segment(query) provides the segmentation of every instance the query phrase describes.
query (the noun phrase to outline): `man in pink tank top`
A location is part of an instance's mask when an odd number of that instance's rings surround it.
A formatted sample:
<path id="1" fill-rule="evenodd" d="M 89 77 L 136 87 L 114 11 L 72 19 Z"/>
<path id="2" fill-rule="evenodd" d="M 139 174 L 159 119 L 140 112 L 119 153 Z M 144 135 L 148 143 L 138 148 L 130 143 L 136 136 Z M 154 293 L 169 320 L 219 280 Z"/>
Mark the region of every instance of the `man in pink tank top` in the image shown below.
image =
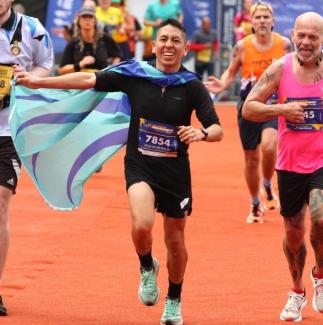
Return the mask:
<path id="1" fill-rule="evenodd" d="M 307 205 L 309 206 L 311 223 L 310 238 L 315 257 L 316 265 L 312 268 L 310 276 L 313 283 L 314 290 L 312 305 L 315 311 L 323 313 L 323 53 L 321 47 L 323 43 L 323 16 L 313 12 L 308 12 L 299 16 L 296 20 L 292 35 L 295 51 L 272 64 L 265 72 L 248 96 L 243 107 L 243 117 L 255 121 L 263 121 L 278 116 L 279 149 L 276 166 L 278 178 L 279 195 L 281 206 L 281 214 L 284 218 L 285 229 L 284 250 L 289 266 L 292 279 L 292 287 L 286 304 L 280 315 L 280 320 L 293 321 L 298 321 L 302 319 L 301 312 L 307 302 L 302 276 L 306 258 L 305 235 L 305 217 Z M 278 105 L 265 105 L 267 99 L 277 90 L 279 95 Z"/>

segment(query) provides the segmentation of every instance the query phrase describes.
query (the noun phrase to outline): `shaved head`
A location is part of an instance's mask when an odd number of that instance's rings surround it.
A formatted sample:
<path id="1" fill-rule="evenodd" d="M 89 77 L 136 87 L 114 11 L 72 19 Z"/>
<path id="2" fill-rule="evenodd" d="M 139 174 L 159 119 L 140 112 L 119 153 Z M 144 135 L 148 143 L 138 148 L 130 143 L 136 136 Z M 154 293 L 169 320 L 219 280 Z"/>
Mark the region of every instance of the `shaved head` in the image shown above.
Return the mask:
<path id="1" fill-rule="evenodd" d="M 323 33 L 323 17 L 319 14 L 315 12 L 306 12 L 297 17 L 295 21 L 294 29 L 297 29 L 305 25 L 305 26 L 316 27 L 319 31 L 319 33 Z"/>
<path id="2" fill-rule="evenodd" d="M 320 14 L 313 12 L 307 12 L 297 17 L 294 27 L 291 34 L 295 49 L 299 60 L 304 63 L 315 63 L 320 62 L 322 56 L 322 52 L 321 48 L 323 43 L 323 18 Z"/>

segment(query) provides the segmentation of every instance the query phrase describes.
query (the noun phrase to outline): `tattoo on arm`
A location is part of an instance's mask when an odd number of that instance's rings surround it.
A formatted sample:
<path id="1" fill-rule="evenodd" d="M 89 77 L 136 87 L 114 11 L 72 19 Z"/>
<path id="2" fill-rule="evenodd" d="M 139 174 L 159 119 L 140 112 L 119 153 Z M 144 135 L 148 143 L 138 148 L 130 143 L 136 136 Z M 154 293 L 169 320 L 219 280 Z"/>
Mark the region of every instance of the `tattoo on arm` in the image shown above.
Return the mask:
<path id="1" fill-rule="evenodd" d="M 237 57 L 238 56 L 238 52 L 239 52 L 237 44 L 236 44 L 233 49 L 232 56 L 233 59 Z"/>

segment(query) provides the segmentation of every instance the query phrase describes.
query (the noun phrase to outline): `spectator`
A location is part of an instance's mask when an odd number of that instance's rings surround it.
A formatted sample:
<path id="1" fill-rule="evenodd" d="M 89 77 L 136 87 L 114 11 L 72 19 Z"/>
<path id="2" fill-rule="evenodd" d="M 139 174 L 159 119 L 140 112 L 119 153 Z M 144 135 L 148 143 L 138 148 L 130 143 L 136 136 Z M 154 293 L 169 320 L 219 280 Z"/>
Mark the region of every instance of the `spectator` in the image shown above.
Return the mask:
<path id="1" fill-rule="evenodd" d="M 162 21 L 169 18 L 177 19 L 179 22 L 183 22 L 183 17 L 182 10 L 180 4 L 177 0 L 153 0 L 148 6 L 145 12 L 144 17 L 144 24 L 153 27 L 153 33 L 152 38 L 155 39 L 157 28 Z"/>
<path id="2" fill-rule="evenodd" d="M 121 9 L 122 13 L 124 17 L 124 23 L 122 24 L 120 29 L 115 33 L 118 38 L 118 44 L 120 47 L 123 54 L 122 60 L 133 58 L 135 55 L 135 48 L 136 42 L 141 36 L 141 26 L 139 22 L 135 16 L 130 13 L 129 9 L 126 5 L 124 0 L 112 0 L 111 6 Z"/>
<path id="3" fill-rule="evenodd" d="M 151 26 L 144 25 L 143 31 L 142 34 L 142 39 L 144 44 L 143 55 L 143 60 L 145 61 L 149 61 L 154 59 L 155 57 L 153 53 L 152 54 L 153 37 L 152 39 L 153 31 L 153 27 Z"/>
<path id="4" fill-rule="evenodd" d="M 90 7 L 83 7 L 78 14 L 76 22 L 76 34 L 67 45 L 64 51 L 61 63 L 59 70 L 59 74 L 64 74 L 77 71 L 93 71 L 100 70 L 111 64 L 118 63 L 120 60 L 121 53 L 117 45 L 111 37 L 106 34 L 102 34 L 99 29 L 97 20 L 95 16 L 95 10 Z"/>
<path id="5" fill-rule="evenodd" d="M 214 74 L 214 55 L 218 49 L 218 43 L 217 34 L 215 30 L 211 29 L 211 18 L 206 16 L 202 18 L 202 22 L 201 29 L 194 32 L 191 43 L 189 49 L 196 52 L 195 59 L 195 72 L 199 74 L 203 79 L 203 75 L 205 71 L 208 76 Z"/>
<path id="6" fill-rule="evenodd" d="M 125 23 L 125 27 L 128 38 L 129 49 L 131 57 L 132 58 L 136 57 L 135 56 L 136 44 L 137 41 L 142 39 L 142 29 L 141 25 L 136 17 L 130 12 L 129 7 L 125 5 L 123 0 L 121 0 L 120 4 L 121 4 L 120 8 L 122 9 L 124 15 Z"/>
<path id="7" fill-rule="evenodd" d="M 237 42 L 246 36 L 250 34 L 252 34 L 252 29 L 250 13 L 251 8 L 252 4 L 252 0 L 244 0 L 243 2 L 243 6 L 242 11 L 237 13 L 234 18 L 234 29 L 236 41 Z"/>

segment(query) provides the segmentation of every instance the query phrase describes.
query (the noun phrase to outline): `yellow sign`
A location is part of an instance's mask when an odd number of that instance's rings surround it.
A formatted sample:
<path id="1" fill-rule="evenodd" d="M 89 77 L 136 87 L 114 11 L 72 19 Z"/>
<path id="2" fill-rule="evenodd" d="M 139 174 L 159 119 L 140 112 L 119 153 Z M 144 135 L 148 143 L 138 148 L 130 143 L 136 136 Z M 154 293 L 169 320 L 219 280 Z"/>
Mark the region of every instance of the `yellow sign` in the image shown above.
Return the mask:
<path id="1" fill-rule="evenodd" d="M 8 66 L 0 65 L 0 100 L 2 100 L 5 96 L 9 94 L 10 92 L 11 87 L 10 82 L 12 78 L 13 74 L 13 68 L 10 66 Z"/>

